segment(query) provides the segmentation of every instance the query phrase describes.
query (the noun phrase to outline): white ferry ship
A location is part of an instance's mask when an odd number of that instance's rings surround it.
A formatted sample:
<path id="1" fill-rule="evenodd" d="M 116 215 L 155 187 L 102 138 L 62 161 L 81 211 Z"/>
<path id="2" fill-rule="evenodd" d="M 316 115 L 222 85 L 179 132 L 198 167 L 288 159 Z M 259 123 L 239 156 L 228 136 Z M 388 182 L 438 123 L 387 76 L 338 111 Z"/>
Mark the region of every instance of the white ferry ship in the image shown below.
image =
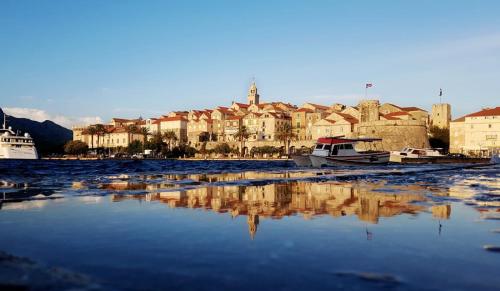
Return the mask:
<path id="1" fill-rule="evenodd" d="M 346 164 L 355 164 L 359 165 L 376 164 L 387 164 L 389 161 L 389 152 L 376 150 L 358 151 L 355 149 L 355 145 L 360 142 L 371 143 L 381 141 L 381 139 L 371 138 L 359 138 L 355 139 L 336 137 L 328 137 L 324 138 L 319 138 L 314 149 L 312 154 L 308 155 L 297 155 L 292 157 L 297 166 L 310 166 L 314 167 L 331 166 Z"/>
<path id="2" fill-rule="evenodd" d="M 13 131 L 11 127 L 6 128 L 6 117 L 4 113 L 4 118 L 3 127 L 0 131 L 0 159 L 38 159 L 38 154 L 34 142 L 28 132 L 23 135 L 19 135 Z"/>

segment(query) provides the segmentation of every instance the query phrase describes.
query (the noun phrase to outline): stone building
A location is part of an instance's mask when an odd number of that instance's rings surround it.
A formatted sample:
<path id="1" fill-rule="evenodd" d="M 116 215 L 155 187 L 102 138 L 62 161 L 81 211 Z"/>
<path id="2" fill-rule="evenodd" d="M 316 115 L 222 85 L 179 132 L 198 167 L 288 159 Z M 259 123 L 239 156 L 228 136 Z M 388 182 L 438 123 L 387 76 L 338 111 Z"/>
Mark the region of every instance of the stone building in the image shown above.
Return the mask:
<path id="1" fill-rule="evenodd" d="M 455 120 L 450 123 L 450 153 L 460 153 L 477 156 L 489 156 L 492 152 L 500 149 L 500 107 L 496 107 L 494 108 L 488 108 L 464 116 Z"/>
<path id="2" fill-rule="evenodd" d="M 165 117 L 161 118 L 155 121 L 159 126 L 159 131 L 162 135 L 166 132 L 174 132 L 177 137 L 177 141 L 180 143 L 184 143 L 188 141 L 187 131 L 187 127 L 188 121 L 183 115 L 177 115 L 179 116 Z"/>

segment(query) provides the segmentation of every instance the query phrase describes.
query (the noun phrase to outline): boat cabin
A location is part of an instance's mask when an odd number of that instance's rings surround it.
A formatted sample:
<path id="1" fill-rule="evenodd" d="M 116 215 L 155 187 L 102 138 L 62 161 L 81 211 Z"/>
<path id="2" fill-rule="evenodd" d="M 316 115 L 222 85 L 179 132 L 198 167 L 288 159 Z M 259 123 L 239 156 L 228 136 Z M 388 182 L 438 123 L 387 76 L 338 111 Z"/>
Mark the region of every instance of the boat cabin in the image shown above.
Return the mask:
<path id="1" fill-rule="evenodd" d="M 318 156 L 347 156 L 356 155 L 360 153 L 355 149 L 355 145 L 360 142 L 367 142 L 369 143 L 377 141 L 381 141 L 381 139 L 366 138 L 352 139 L 333 137 L 327 137 L 323 138 L 319 138 L 314 149 L 312 154 Z"/>

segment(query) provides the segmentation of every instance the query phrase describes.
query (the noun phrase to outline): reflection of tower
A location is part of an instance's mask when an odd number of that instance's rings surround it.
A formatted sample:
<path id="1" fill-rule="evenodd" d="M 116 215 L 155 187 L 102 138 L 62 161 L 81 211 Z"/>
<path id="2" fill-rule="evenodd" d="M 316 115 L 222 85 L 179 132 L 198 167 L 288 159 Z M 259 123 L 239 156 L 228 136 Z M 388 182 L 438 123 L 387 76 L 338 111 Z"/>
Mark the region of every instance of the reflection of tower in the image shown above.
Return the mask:
<path id="1" fill-rule="evenodd" d="M 449 219 L 449 218 L 451 214 L 451 206 L 449 205 L 436 205 L 431 207 L 431 211 L 434 218 L 441 219 Z"/>
<path id="2" fill-rule="evenodd" d="M 257 91 L 258 91 L 255 82 L 252 82 L 247 96 L 248 104 L 250 105 L 254 104 L 258 105 L 259 103 L 259 97 L 260 97 Z"/>
<path id="3" fill-rule="evenodd" d="M 259 216 L 255 214 L 249 214 L 247 218 L 247 222 L 249 227 L 250 236 L 252 240 L 253 240 L 257 231 L 257 229 L 259 222 Z"/>
<path id="4" fill-rule="evenodd" d="M 373 223 L 378 223 L 379 211 L 380 204 L 378 199 L 365 198 L 361 197 L 360 200 L 360 204 L 359 213 L 358 215 L 361 220 Z"/>

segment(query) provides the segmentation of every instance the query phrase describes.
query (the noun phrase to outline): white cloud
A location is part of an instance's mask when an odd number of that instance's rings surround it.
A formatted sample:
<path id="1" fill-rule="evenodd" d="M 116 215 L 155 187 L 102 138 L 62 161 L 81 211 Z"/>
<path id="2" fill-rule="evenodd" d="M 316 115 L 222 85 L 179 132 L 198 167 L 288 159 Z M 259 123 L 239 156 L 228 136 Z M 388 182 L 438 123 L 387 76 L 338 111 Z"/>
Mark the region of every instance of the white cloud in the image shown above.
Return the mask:
<path id="1" fill-rule="evenodd" d="M 46 120 L 50 120 L 62 126 L 69 128 L 76 125 L 85 125 L 99 123 L 103 123 L 103 121 L 100 117 L 96 116 L 73 117 L 63 116 L 64 115 L 51 114 L 43 110 L 31 108 L 9 107 L 11 108 L 2 108 L 5 113 L 12 116 L 22 118 L 26 118 L 37 121 L 42 122 Z"/>

